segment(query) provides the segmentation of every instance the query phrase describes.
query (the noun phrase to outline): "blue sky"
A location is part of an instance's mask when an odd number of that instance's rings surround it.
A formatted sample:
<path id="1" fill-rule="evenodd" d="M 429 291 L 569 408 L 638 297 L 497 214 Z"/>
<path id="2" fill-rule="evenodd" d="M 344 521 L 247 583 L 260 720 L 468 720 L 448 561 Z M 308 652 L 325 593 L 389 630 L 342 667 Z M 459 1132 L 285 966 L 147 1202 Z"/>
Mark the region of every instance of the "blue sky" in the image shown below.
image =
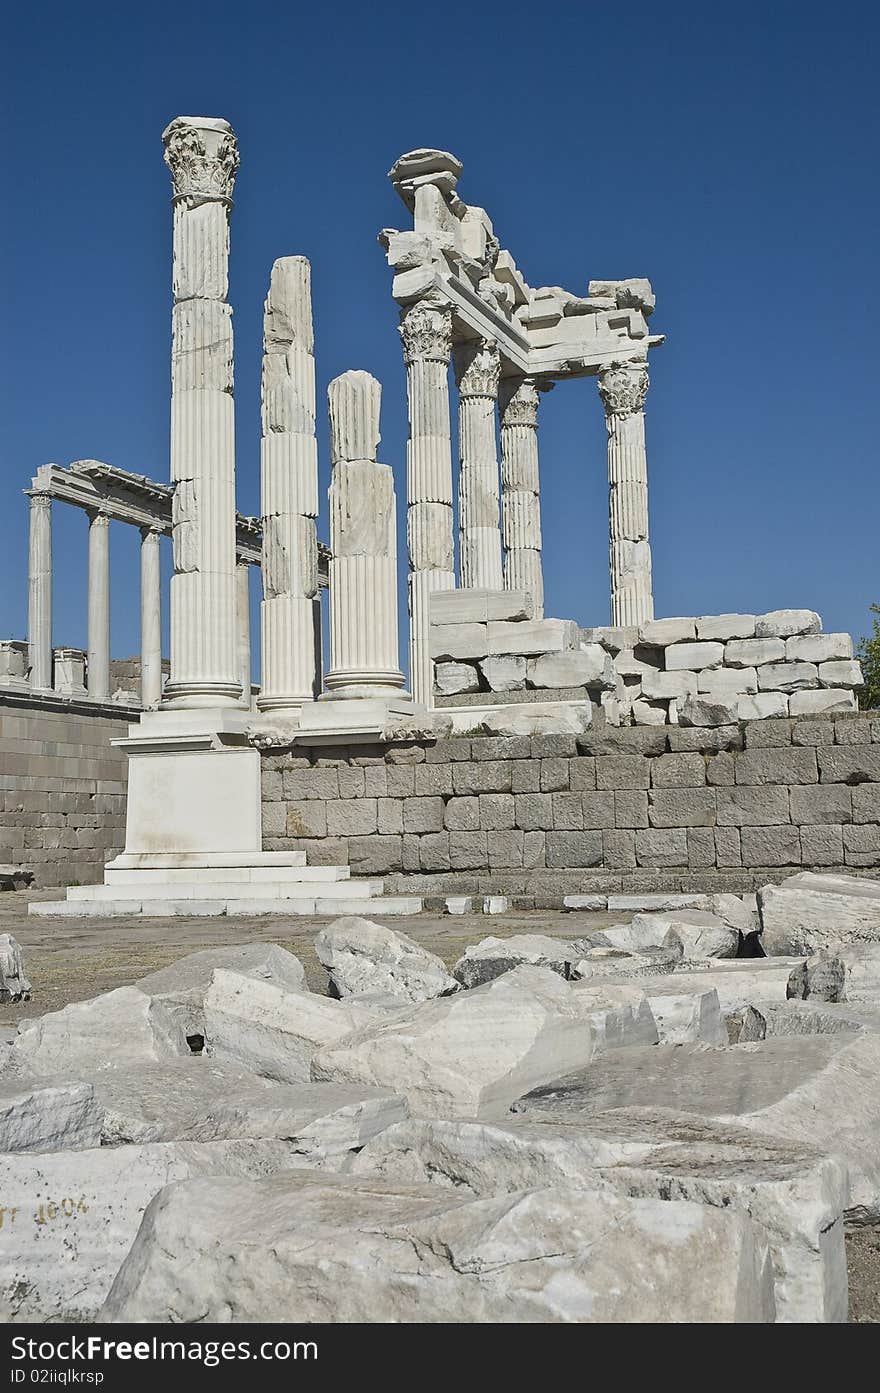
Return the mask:
<path id="1" fill-rule="evenodd" d="M 656 609 L 662 615 L 816 607 L 830 629 L 867 630 L 869 603 L 880 600 L 876 301 L 878 228 L 877 6 L 864 3 L 608 3 L 410 6 L 340 3 L 262 7 L 179 4 L 30 4 L 7 17 L 2 78 L 6 212 L 2 225 L 2 398 L 0 420 L 0 636 L 25 635 L 28 481 L 39 463 L 94 457 L 165 480 L 168 474 L 171 212 L 159 135 L 176 113 L 223 115 L 237 128 L 242 158 L 233 221 L 230 298 L 235 308 L 238 506 L 257 513 L 261 305 L 272 259 L 297 252 L 312 259 L 319 404 L 333 375 L 357 366 L 383 382 L 383 456 L 396 470 L 400 515 L 404 514 L 405 388 L 389 274 L 375 236 L 381 226 L 405 226 L 407 215 L 384 175 L 398 154 L 421 144 L 449 148 L 465 162 L 459 193 L 485 208 L 529 281 L 584 291 L 589 278 L 649 276 L 659 300 L 651 328 L 668 336 L 652 361 L 647 419 Z M 594 624 L 608 621 L 606 434 L 594 382 L 563 383 L 542 403 L 542 495 L 548 613 Z M 56 508 L 55 643 L 85 645 L 86 522 L 78 511 Z M 138 649 L 137 537 L 122 527 L 111 528 L 113 656 Z M 327 482 L 326 426 L 320 413 L 322 484 Z"/>

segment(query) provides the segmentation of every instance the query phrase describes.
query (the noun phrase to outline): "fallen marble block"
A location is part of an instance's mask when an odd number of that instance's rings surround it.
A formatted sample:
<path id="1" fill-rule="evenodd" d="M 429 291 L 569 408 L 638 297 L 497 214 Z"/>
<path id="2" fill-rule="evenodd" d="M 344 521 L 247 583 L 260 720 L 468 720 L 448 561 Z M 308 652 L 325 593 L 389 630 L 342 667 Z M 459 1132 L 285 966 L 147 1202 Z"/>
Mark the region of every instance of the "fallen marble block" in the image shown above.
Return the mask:
<path id="1" fill-rule="evenodd" d="M 389 993 L 404 1002 L 421 1002 L 457 990 L 458 984 L 437 955 L 428 952 L 406 935 L 363 918 L 353 916 L 340 918 L 319 933 L 315 942 L 316 955 L 329 974 L 331 995 L 340 998 L 375 992 Z"/>
<path id="2" fill-rule="evenodd" d="M 579 1009 L 595 1031 L 597 1051 L 659 1043 L 658 1027 L 648 996 L 641 986 L 582 981 L 572 983 L 572 993 Z"/>
<path id="3" fill-rule="evenodd" d="M 521 934 L 502 939 L 490 936 L 473 945 L 467 947 L 452 969 L 456 982 L 467 988 L 478 987 L 521 965 L 549 968 L 565 979 L 569 977 L 572 964 L 577 956 L 571 943 L 564 939 L 538 934 Z"/>
<path id="4" fill-rule="evenodd" d="M 190 1050 L 181 1026 L 181 1018 L 160 1001 L 141 992 L 137 987 L 130 986 L 117 989 L 85 1001 L 70 1004 L 60 1010 L 22 1023 L 13 1045 L 11 1059 L 13 1065 L 41 1075 L 71 1075 L 81 1063 L 87 1068 L 102 1060 L 127 1061 L 146 1063 L 188 1054 Z"/>
<path id="5" fill-rule="evenodd" d="M 793 958 L 720 960 L 712 964 L 712 968 L 675 971 L 668 980 L 671 986 L 681 991 L 691 990 L 698 991 L 713 989 L 717 992 L 722 1014 L 750 1005 L 756 1001 L 785 1001 L 794 997 L 802 997 L 809 991 L 809 980 L 805 960 Z"/>
<path id="6" fill-rule="evenodd" d="M 764 1026 L 764 1038 L 851 1033 L 880 1033 L 880 1008 L 841 1003 L 806 1000 L 790 1000 L 784 1004 L 777 1002 L 756 1004 L 754 1009 L 762 1015 Z"/>
<path id="7" fill-rule="evenodd" d="M 0 1269 L 0 1317 L 7 1322 L 85 1322 L 94 1320 L 133 1241 L 148 1203 L 165 1185 L 197 1176 L 217 1174 L 254 1179 L 287 1170 L 297 1162 L 286 1142 L 265 1140 L 113 1147 L 45 1154 L 38 1157 L 0 1156 L 0 1185 L 3 1195 L 3 1260 Z"/>
<path id="8" fill-rule="evenodd" d="M 750 895 L 741 897 L 730 893 L 713 893 L 705 896 L 699 907 L 714 915 L 730 928 L 737 930 L 742 937 L 746 938 L 755 933 L 759 926 L 756 895 Z"/>
<path id="9" fill-rule="evenodd" d="M 191 954 L 138 980 L 135 985 L 139 991 L 152 998 L 174 1019 L 180 1032 L 185 1038 L 204 1037 L 204 997 L 217 967 L 261 980 L 270 981 L 289 992 L 308 991 L 304 968 L 296 956 L 274 943 L 252 943 L 212 948 Z"/>
<path id="10" fill-rule="evenodd" d="M 880 881 L 840 875 L 803 872 L 789 877 L 779 885 L 769 885 L 759 891 L 758 900 L 762 931 L 762 946 L 768 955 L 793 952 L 808 955 L 831 945 L 864 942 L 880 944 Z"/>
<path id="11" fill-rule="evenodd" d="M 291 1143 L 293 1150 L 304 1155 L 322 1157 L 359 1147 L 374 1134 L 409 1113 L 404 1099 L 385 1089 L 337 1084 L 277 1083 L 243 1069 L 201 1056 L 171 1062 L 144 1066 L 112 1065 L 97 1068 L 86 1077 L 104 1117 L 98 1135 L 102 1145 L 142 1144 L 180 1140 L 204 1142 L 245 1138 L 281 1139 Z"/>
<path id="12" fill-rule="evenodd" d="M 563 1186 L 476 1199 L 425 1186 L 406 1186 L 370 1178 L 309 1176 L 295 1173 L 259 1182 L 205 1178 L 168 1187 L 153 1199 L 101 1313 L 106 1322 L 163 1322 L 173 1310 L 176 1322 L 444 1323 L 685 1322 L 772 1321 L 776 1315 L 767 1234 L 746 1215 L 691 1203 L 639 1200 Z"/>
<path id="13" fill-rule="evenodd" d="M 712 913 L 695 909 L 687 909 L 676 911 L 634 916 L 633 924 L 651 919 L 658 934 L 665 928 L 664 944 L 675 947 L 676 942 L 680 943 L 682 962 L 735 958 L 739 946 L 740 932 Z"/>
<path id="14" fill-rule="evenodd" d="M 682 990 L 681 983 L 674 978 L 670 981 L 644 984 L 647 1001 L 656 1022 L 659 1042 L 665 1044 L 703 1043 L 710 1045 L 722 1045 L 729 1042 L 717 992 L 713 987 L 700 990 Z"/>
<path id="15" fill-rule="evenodd" d="M 518 1114 L 540 1113 L 570 1119 L 611 1108 L 660 1107 L 687 1112 L 814 1147 L 822 1153 L 839 1157 L 849 1169 L 851 1190 L 848 1214 L 859 1221 L 876 1221 L 880 1215 L 880 1036 L 866 1033 L 777 1038 L 718 1049 L 695 1045 L 611 1051 L 595 1059 L 590 1067 L 534 1089 L 514 1105 Z"/>
<path id="16" fill-rule="evenodd" d="M 844 973 L 844 984 L 840 999 L 852 1003 L 880 1003 L 880 944 L 836 944 L 832 950 L 834 956 L 842 965 Z"/>
<path id="17" fill-rule="evenodd" d="M 582 940 L 573 945 L 582 950 L 582 954 L 571 967 L 570 980 L 600 981 L 605 980 L 639 982 L 643 979 L 652 979 L 672 973 L 680 964 L 680 953 L 667 948 L 647 950 L 643 952 L 629 952 L 623 949 L 592 944 Z"/>
<path id="18" fill-rule="evenodd" d="M 84 1082 L 51 1084 L 42 1079 L 29 1079 L 20 1076 L 4 1078 L 0 1083 L 0 1152 L 36 1152 L 86 1148 L 100 1145 L 103 1111 L 93 1088 Z"/>
<path id="19" fill-rule="evenodd" d="M 384 1022 L 372 1024 L 317 1052 L 312 1060 L 312 1078 L 386 1087 L 404 1095 L 416 1115 L 464 1117 L 505 1112 L 510 1103 L 530 1086 L 522 1079 L 543 1080 L 559 1075 L 561 1060 L 570 1061 L 569 1069 L 587 1065 L 597 1049 L 597 1031 L 585 1018 L 571 987 L 551 970 L 522 966 L 483 986 L 410 1008 Z"/>
<path id="20" fill-rule="evenodd" d="M 312 1055 L 323 1046 L 335 1043 L 359 1028 L 376 1022 L 381 1013 L 359 1004 L 356 998 L 335 1000 L 310 993 L 288 992 L 271 982 L 261 981 L 222 969 L 216 970 L 204 999 L 205 1037 L 208 1053 L 218 1060 L 238 1064 L 254 1073 L 283 1082 L 308 1082 Z"/>
<path id="21" fill-rule="evenodd" d="M 498 1195 L 531 1186 L 578 1185 L 587 1190 L 640 1198 L 690 1201 L 745 1212 L 767 1231 L 774 1267 L 777 1320 L 789 1322 L 837 1322 L 847 1318 L 847 1276 L 842 1215 L 849 1195 L 845 1166 L 806 1147 L 674 1112 L 633 1108 L 607 1112 L 571 1121 L 542 1120 L 538 1114 L 511 1118 L 502 1123 L 412 1119 L 394 1126 L 372 1141 L 349 1162 L 350 1173 L 409 1184 L 432 1183 L 479 1195 Z"/>
<path id="22" fill-rule="evenodd" d="M 0 934 L 0 1002 L 16 1001 L 29 998 L 32 988 L 25 972 L 21 948 L 15 937 L 10 934 Z"/>

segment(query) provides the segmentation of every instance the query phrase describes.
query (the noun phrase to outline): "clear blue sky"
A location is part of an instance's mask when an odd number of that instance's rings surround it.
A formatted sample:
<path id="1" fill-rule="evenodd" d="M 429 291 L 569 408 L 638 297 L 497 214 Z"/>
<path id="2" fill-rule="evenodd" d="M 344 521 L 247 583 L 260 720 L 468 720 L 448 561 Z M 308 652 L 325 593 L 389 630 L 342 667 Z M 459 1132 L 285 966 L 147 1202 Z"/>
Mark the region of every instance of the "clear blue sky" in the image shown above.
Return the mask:
<path id="1" fill-rule="evenodd" d="M 668 342 L 653 354 L 647 421 L 656 604 L 659 616 L 806 605 L 822 612 L 827 629 L 866 630 L 870 601 L 880 601 L 877 298 L 878 226 L 878 6 L 866 3 L 599 3 L 411 6 L 339 2 L 267 7 L 182 1 L 141 6 L 97 3 L 16 6 L 6 18 L 2 83 L 6 209 L 2 225 L 2 407 L 0 411 L 0 636 L 25 635 L 28 479 L 39 463 L 94 457 L 162 479 L 168 478 L 171 214 L 159 134 L 176 113 L 224 116 L 237 128 L 242 158 L 233 219 L 231 298 L 235 313 L 239 507 L 258 512 L 260 313 L 272 259 L 299 252 L 312 259 L 319 404 L 333 375 L 365 367 L 383 381 L 383 458 L 396 467 L 400 514 L 404 513 L 405 387 L 389 275 L 375 233 L 408 217 L 384 175 L 398 154 L 419 144 L 447 147 L 464 161 L 461 196 L 485 207 L 530 282 L 584 290 L 590 277 L 649 276 L 659 300 L 652 325 Z M 542 493 L 548 613 L 595 624 L 608 621 L 605 431 L 594 382 L 563 383 L 543 404 Z M 56 643 L 85 644 L 86 520 L 75 510 L 56 508 Z M 137 651 L 137 537 L 112 528 L 114 656 Z M 321 412 L 322 479 L 327 482 L 326 426 Z"/>

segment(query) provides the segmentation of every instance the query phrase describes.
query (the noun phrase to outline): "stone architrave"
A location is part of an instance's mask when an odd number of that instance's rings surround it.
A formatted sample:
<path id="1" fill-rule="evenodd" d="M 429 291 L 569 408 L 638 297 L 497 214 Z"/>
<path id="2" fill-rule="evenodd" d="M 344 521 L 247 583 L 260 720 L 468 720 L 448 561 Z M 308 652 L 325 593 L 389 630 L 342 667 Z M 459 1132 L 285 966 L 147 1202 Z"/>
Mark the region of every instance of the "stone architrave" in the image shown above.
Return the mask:
<path id="1" fill-rule="evenodd" d="M 87 688 L 89 697 L 94 700 L 107 701 L 110 695 L 110 592 L 109 569 L 109 515 L 100 511 L 90 514 L 88 553 L 88 651 Z"/>
<path id="2" fill-rule="evenodd" d="M 160 529 L 156 526 L 141 528 L 141 704 L 145 710 L 158 706 L 162 692 L 161 613 Z"/>
<path id="3" fill-rule="evenodd" d="M 318 472 L 315 430 L 315 374 L 309 261 L 303 256 L 287 256 L 274 262 L 264 312 L 264 342 L 262 372 L 262 569 L 264 597 L 261 606 L 262 650 L 262 682 L 258 704 L 261 710 L 295 710 L 315 696 L 316 658 L 314 604 L 318 589 L 316 518 L 318 513 Z"/>
<path id="4" fill-rule="evenodd" d="M 51 497 L 47 493 L 30 492 L 29 578 L 28 583 L 28 651 L 29 679 L 33 689 L 50 690 L 53 684 Z"/>
<path id="5" fill-rule="evenodd" d="M 504 585 L 506 589 L 529 592 L 534 599 L 534 619 L 541 619 L 544 613 L 537 426 L 539 392 L 548 386 L 540 387 L 534 378 L 504 378 L 500 384 L 501 458 L 501 515 L 502 539 L 505 551 Z"/>
<path id="6" fill-rule="evenodd" d="M 429 642 L 429 595 L 434 591 L 455 589 L 453 534 L 453 495 L 448 370 L 452 344 L 451 309 L 447 303 L 422 300 L 402 311 L 400 330 L 406 364 L 409 431 L 407 451 L 407 533 L 409 560 L 410 676 L 414 700 L 427 706 L 433 705 L 433 676 Z"/>
<path id="7" fill-rule="evenodd" d="M 606 418 L 608 446 L 611 598 L 611 625 L 638 625 L 653 619 L 652 571 L 648 519 L 647 470 L 644 405 L 649 383 L 647 360 L 612 363 L 598 372 L 598 387 Z"/>
<path id="8" fill-rule="evenodd" d="M 227 300 L 230 209 L 234 180 L 239 158 L 235 133 L 225 120 L 199 117 L 177 117 L 164 131 L 165 159 L 173 178 L 174 235 L 171 459 L 174 571 L 171 583 L 171 677 L 165 691 L 165 702 L 176 707 L 209 707 L 240 704 L 241 698 L 236 637 L 233 358 L 232 312 Z"/>
<path id="9" fill-rule="evenodd" d="M 496 411 L 501 365 L 497 345 L 489 339 L 458 345 L 455 350 L 455 364 L 459 393 L 459 448 L 460 454 L 459 507 L 460 580 L 462 589 L 501 590 L 503 586 L 499 516 L 499 468 L 496 441 Z"/>
<path id="10" fill-rule="evenodd" d="M 370 696 L 388 688 L 398 695 L 404 683 L 398 657 L 396 533 L 396 506 L 392 468 L 377 462 L 381 384 L 367 372 L 350 371 L 333 380 L 328 387 L 332 470 L 330 493 L 330 610 L 331 666 L 324 685 L 335 696 Z"/>

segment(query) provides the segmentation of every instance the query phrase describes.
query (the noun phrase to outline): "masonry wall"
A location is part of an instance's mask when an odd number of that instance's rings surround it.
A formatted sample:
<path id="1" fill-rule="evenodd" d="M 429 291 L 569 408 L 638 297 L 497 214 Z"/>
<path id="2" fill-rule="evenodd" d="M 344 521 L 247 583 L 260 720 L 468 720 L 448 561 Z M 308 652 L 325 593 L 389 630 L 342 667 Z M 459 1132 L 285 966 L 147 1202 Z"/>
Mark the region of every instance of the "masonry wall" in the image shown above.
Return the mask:
<path id="1" fill-rule="evenodd" d="M 305 849 L 311 864 L 349 864 L 356 875 L 382 875 L 388 887 L 428 893 L 507 892 L 523 908 L 557 903 L 561 894 L 595 890 L 749 889 L 801 869 L 830 868 L 880 875 L 880 712 L 763 720 L 712 728 L 664 727 L 599 728 L 580 736 L 458 738 L 367 747 L 334 747 L 272 751 L 263 754 L 263 830 L 266 849 Z"/>
<path id="2" fill-rule="evenodd" d="M 118 717 L 106 708 L 91 710 L 83 703 L 50 702 L 0 693 L 0 863 L 32 870 L 37 886 L 95 883 L 102 878 L 104 862 L 119 852 L 124 844 L 127 759 L 110 741 L 125 736 L 132 715 Z"/>

